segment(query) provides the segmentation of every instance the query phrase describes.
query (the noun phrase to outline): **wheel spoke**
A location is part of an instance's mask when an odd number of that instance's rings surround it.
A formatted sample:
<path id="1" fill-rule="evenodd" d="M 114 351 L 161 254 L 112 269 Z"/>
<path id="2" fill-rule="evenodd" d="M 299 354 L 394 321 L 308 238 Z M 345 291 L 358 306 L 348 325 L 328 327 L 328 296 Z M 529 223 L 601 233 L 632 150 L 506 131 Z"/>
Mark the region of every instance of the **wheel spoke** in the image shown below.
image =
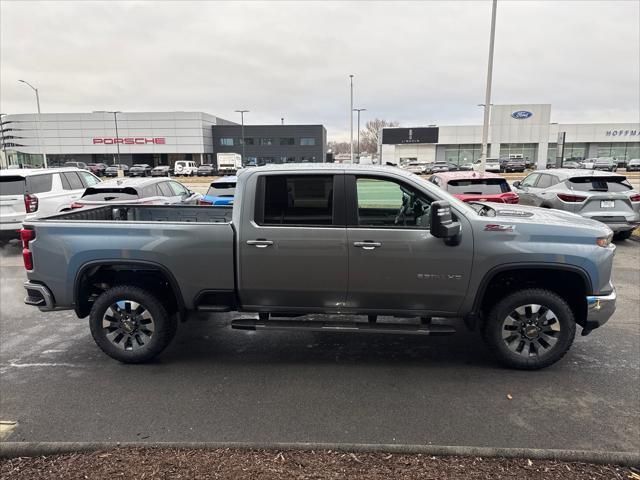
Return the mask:
<path id="1" fill-rule="evenodd" d="M 524 357 L 543 357 L 553 350 L 560 337 L 560 323 L 556 315 L 548 306 L 533 303 L 518 306 L 508 315 L 504 318 L 502 326 L 502 338 L 507 348 L 515 354 Z"/>
<path id="2" fill-rule="evenodd" d="M 146 346 L 152 338 L 155 330 L 155 323 L 153 317 L 147 308 L 138 302 L 127 299 L 122 299 L 114 303 L 107 308 L 103 316 L 102 321 L 103 331 L 106 338 L 109 342 L 120 350 L 133 351 L 140 349 Z"/>

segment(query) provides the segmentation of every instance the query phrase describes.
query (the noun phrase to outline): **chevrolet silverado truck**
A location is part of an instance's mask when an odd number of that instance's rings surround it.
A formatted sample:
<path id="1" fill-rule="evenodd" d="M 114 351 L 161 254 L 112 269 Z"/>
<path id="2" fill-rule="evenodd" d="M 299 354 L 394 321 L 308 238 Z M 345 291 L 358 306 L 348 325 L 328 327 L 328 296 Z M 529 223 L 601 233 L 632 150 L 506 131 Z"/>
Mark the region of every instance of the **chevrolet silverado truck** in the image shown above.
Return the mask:
<path id="1" fill-rule="evenodd" d="M 281 329 L 411 335 L 440 335 L 454 333 L 457 322 L 480 333 L 493 354 L 508 367 L 536 370 L 558 361 L 570 348 L 579 324 L 584 336 L 607 321 L 615 310 L 616 293 L 610 279 L 615 246 L 611 243 L 612 231 L 602 223 L 567 212 L 517 205 L 464 203 L 416 175 L 398 168 L 328 164 L 324 165 L 285 165 L 244 169 L 238 176 L 234 206 L 102 206 L 24 222 L 21 233 L 27 278 L 25 302 L 44 311 L 73 309 L 79 318 L 89 317 L 89 327 L 96 344 L 108 355 L 120 361 L 133 363 L 151 360 L 169 345 L 179 324 L 191 311 L 251 313 L 231 322 L 231 328 L 257 330 Z M 340 319 L 307 314 L 341 314 Z"/>

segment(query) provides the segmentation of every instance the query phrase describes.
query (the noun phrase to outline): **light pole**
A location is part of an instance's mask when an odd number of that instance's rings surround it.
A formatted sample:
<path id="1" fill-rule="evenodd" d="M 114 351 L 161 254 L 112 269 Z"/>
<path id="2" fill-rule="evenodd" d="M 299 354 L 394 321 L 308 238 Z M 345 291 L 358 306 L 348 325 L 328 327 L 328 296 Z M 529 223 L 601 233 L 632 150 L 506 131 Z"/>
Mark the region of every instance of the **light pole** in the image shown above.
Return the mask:
<path id="1" fill-rule="evenodd" d="M 480 172 L 484 174 L 486 165 L 488 136 L 490 106 L 491 96 L 492 74 L 494 49 L 495 31 L 497 0 L 492 0 L 492 13 L 490 35 L 489 53 L 488 64 L 486 90 L 485 95 L 482 140 L 481 158 L 480 167 Z"/>
<path id="2" fill-rule="evenodd" d="M 19 80 L 19 82 L 23 83 L 30 87 L 35 92 L 37 105 L 38 117 L 38 140 L 40 153 L 43 157 L 43 161 L 44 169 L 48 167 L 46 154 L 43 150 L 42 142 L 41 121 L 41 113 L 38 89 L 25 80 Z"/>
<path id="3" fill-rule="evenodd" d="M 119 146 L 120 145 L 119 138 L 117 118 L 117 114 L 122 113 L 121 111 L 95 111 L 92 113 L 108 113 L 113 114 L 114 118 L 115 132 L 115 140 L 117 151 L 117 155 L 118 165 L 121 165 L 120 149 Z M 113 160 L 113 164 L 116 165 L 116 158 L 114 155 Z"/>
<path id="4" fill-rule="evenodd" d="M 244 125 L 244 113 L 248 113 L 250 111 L 248 110 L 235 110 L 235 112 L 240 113 L 241 117 L 241 125 L 242 147 L 242 165 L 245 165 L 245 146 Z"/>
<path id="5" fill-rule="evenodd" d="M 357 112 L 357 155 L 358 161 L 359 163 L 360 155 L 360 115 L 362 111 L 366 111 L 366 109 L 362 108 L 356 108 L 352 110 Z"/>
<path id="6" fill-rule="evenodd" d="M 354 74 L 349 74 L 350 80 L 350 159 L 352 165 L 354 163 L 353 140 L 353 80 Z"/>

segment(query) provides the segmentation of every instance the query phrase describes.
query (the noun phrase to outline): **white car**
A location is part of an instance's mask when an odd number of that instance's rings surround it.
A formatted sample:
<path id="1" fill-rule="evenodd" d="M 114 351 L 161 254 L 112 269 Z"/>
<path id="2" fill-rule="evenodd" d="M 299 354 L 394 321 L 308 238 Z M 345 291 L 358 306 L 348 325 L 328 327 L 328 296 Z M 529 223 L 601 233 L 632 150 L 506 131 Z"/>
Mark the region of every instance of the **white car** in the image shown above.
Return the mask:
<path id="1" fill-rule="evenodd" d="M 0 231 L 4 232 L 20 230 L 22 221 L 56 214 L 62 211 L 70 209 L 73 202 L 79 198 L 87 188 L 100 183 L 100 179 L 88 171 L 72 167 L 70 168 L 44 169 L 20 169 L 0 170 Z"/>
<path id="2" fill-rule="evenodd" d="M 174 176 L 189 176 L 196 175 L 198 168 L 195 161 L 176 161 L 174 167 Z"/>
<path id="3" fill-rule="evenodd" d="M 598 159 L 594 158 L 587 158 L 580 162 L 579 162 L 582 168 L 591 170 L 594 169 L 595 161 Z"/>
<path id="4" fill-rule="evenodd" d="M 500 167 L 500 163 L 499 159 L 495 159 L 487 158 L 485 165 L 485 172 L 491 172 L 500 173 L 501 169 Z M 473 164 L 473 171 L 480 171 L 481 160 L 476 160 Z"/>
<path id="5" fill-rule="evenodd" d="M 409 162 L 411 163 L 407 164 L 404 168 L 408 171 L 418 175 L 425 174 L 427 170 L 427 163 Z"/>

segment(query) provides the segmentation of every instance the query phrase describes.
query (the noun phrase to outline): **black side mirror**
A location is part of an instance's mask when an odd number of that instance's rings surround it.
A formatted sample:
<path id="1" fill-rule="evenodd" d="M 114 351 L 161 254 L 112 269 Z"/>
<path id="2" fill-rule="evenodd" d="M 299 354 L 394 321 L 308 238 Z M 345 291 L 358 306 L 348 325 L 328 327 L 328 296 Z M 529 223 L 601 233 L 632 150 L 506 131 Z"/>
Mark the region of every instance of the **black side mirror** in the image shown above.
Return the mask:
<path id="1" fill-rule="evenodd" d="M 521 182 L 520 181 L 516 181 L 512 184 L 515 188 L 519 188 L 521 186 Z"/>
<path id="2" fill-rule="evenodd" d="M 430 234 L 435 237 L 453 241 L 458 239 L 458 242 L 454 242 L 453 244 L 459 243 L 459 238 L 461 231 L 461 227 L 460 223 L 453 220 L 450 202 L 445 201 L 435 201 L 431 203 L 430 210 Z"/>

